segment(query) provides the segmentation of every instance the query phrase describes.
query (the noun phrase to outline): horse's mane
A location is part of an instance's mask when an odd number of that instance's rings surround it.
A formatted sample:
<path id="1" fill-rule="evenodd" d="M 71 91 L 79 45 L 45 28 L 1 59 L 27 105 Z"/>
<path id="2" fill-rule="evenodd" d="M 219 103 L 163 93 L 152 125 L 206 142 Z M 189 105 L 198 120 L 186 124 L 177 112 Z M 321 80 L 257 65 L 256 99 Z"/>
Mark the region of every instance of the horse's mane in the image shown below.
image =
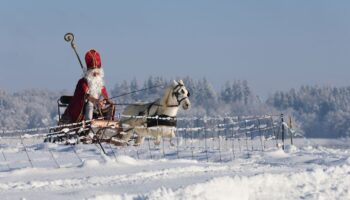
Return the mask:
<path id="1" fill-rule="evenodd" d="M 170 86 L 168 86 L 165 91 L 162 98 L 160 100 L 160 105 L 165 106 L 166 106 L 167 103 L 170 97 L 172 91 L 172 87 Z"/>

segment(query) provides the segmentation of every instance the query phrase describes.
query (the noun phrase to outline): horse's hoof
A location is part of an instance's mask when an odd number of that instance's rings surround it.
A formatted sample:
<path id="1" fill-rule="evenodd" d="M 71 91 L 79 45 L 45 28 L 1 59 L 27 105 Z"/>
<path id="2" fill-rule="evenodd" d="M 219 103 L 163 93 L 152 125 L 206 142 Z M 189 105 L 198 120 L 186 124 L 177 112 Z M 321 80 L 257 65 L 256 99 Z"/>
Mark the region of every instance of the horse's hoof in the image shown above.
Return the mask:
<path id="1" fill-rule="evenodd" d="M 109 142 L 112 144 L 116 145 L 117 146 L 125 146 L 129 144 L 123 140 L 121 140 L 117 138 L 111 138 Z"/>

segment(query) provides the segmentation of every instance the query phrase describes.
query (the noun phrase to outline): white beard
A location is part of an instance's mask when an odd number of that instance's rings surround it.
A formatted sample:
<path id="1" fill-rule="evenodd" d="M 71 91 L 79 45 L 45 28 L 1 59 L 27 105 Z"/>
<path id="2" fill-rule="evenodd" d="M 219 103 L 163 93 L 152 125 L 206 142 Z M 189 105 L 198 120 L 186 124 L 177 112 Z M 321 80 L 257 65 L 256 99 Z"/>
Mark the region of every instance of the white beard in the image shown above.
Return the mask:
<path id="1" fill-rule="evenodd" d="M 86 71 L 84 76 L 88 83 L 89 89 L 89 94 L 95 98 L 97 99 L 100 97 L 102 88 L 103 88 L 104 84 L 104 79 L 103 81 L 104 74 L 103 69 L 94 69 Z M 100 75 L 94 77 L 93 74 L 96 71 L 100 73 Z"/>

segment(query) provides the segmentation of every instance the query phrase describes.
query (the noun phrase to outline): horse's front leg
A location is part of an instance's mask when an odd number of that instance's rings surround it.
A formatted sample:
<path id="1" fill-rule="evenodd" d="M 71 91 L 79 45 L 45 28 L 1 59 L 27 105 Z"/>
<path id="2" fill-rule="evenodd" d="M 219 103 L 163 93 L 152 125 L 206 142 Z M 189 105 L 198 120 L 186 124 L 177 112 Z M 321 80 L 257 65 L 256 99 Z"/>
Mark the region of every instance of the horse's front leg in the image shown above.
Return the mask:
<path id="1" fill-rule="evenodd" d="M 169 140 L 171 148 L 172 147 L 176 146 L 175 145 L 172 141 L 173 138 L 170 138 Z"/>
<path id="2" fill-rule="evenodd" d="M 154 142 L 155 145 L 160 145 L 161 139 L 161 137 L 162 136 L 158 135 L 157 134 L 156 139 Z"/>
<path id="3" fill-rule="evenodd" d="M 176 137 L 175 131 L 173 128 L 171 131 L 170 138 L 169 136 L 170 140 L 169 138 L 170 146 L 174 147 L 175 145 L 172 141 L 173 138 Z"/>
<path id="4" fill-rule="evenodd" d="M 136 134 L 137 134 L 137 137 L 135 142 L 135 146 L 138 146 L 143 144 L 145 137 L 146 134 L 147 136 L 147 128 L 143 127 L 137 127 L 134 129 Z"/>

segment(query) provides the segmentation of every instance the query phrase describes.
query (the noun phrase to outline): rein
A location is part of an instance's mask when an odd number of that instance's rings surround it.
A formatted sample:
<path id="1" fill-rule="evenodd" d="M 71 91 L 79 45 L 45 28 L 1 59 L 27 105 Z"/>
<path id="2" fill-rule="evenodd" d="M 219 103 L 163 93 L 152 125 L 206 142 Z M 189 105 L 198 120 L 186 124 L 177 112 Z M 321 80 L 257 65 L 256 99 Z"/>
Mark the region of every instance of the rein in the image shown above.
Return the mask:
<path id="1" fill-rule="evenodd" d="M 175 95 L 176 99 L 178 103 L 177 105 L 166 105 L 166 107 L 178 107 L 181 103 L 184 100 L 190 96 L 190 94 L 188 91 L 188 96 L 183 98 L 179 100 L 178 98 L 179 94 L 179 91 L 173 91 L 175 90 L 179 87 L 185 86 L 183 84 L 179 84 L 173 88 L 172 96 L 173 95 Z M 145 88 L 138 90 L 126 93 L 116 96 L 109 98 L 110 99 L 116 98 L 127 95 L 141 91 L 146 90 L 153 88 L 165 86 L 163 85 L 156 85 L 156 86 Z M 139 105 L 136 103 L 112 103 L 112 105 Z M 156 104 L 155 103 L 155 102 L 150 103 L 150 104 L 158 106 L 162 106 L 164 105 Z"/>
<path id="2" fill-rule="evenodd" d="M 148 90 L 154 88 L 160 87 L 164 87 L 164 85 L 156 85 L 154 86 L 145 88 L 129 92 L 125 93 L 115 96 L 114 96 L 108 99 L 112 99 L 124 96 L 135 93 L 142 91 Z"/>

